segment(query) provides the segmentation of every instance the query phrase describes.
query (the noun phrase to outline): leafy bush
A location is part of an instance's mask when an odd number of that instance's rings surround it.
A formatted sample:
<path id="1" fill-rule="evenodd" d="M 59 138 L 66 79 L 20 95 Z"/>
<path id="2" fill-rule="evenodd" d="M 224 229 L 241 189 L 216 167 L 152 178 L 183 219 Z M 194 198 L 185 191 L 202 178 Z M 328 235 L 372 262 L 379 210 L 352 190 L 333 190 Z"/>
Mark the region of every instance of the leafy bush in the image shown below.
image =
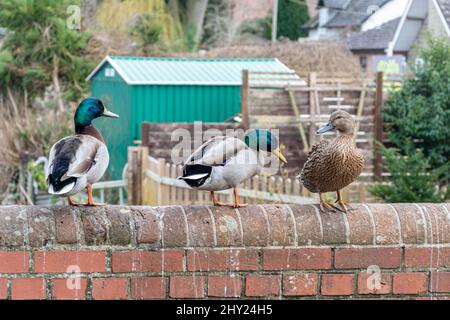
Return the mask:
<path id="1" fill-rule="evenodd" d="M 27 167 L 31 174 L 33 179 L 37 184 L 39 190 L 47 190 L 47 186 L 44 166 L 41 164 L 37 165 L 33 162 L 29 162 L 27 166 Z"/>
<path id="2" fill-rule="evenodd" d="M 301 3 L 289 0 L 279 0 L 277 26 L 277 38 L 285 38 L 296 41 L 299 37 L 305 37 L 307 33 L 302 27 L 309 19 L 308 9 L 306 5 Z M 265 39 L 271 39 L 272 27 L 272 15 L 266 17 L 249 20 L 244 22 L 240 29 L 240 33 L 243 35 L 251 35 Z"/>
<path id="3" fill-rule="evenodd" d="M 73 115 L 71 111 L 59 112 L 55 101 L 47 100 L 43 100 L 36 104 L 33 109 L 26 110 L 23 106 L 20 108 L 21 112 L 8 111 L 0 101 L 0 107 L 3 111 L 0 114 L 0 204 L 3 197 L 10 198 L 8 197 L 19 198 L 13 193 L 18 193 L 19 183 L 19 168 L 24 165 L 23 161 L 27 159 L 36 159 L 41 156 L 48 156 L 50 149 L 54 143 L 63 137 L 73 133 Z M 38 179 L 41 189 L 42 187 L 42 179 Z"/>
<path id="4" fill-rule="evenodd" d="M 198 50 L 199 46 L 199 42 L 196 38 L 196 31 L 194 27 L 190 26 L 189 26 L 185 28 L 184 39 L 184 49 L 191 52 L 195 52 Z"/>
<path id="5" fill-rule="evenodd" d="M 240 27 L 240 31 L 241 35 L 249 35 L 257 37 L 268 40 L 271 38 L 272 18 L 270 17 L 263 18 L 259 18 L 248 20 L 243 22 L 242 26 Z"/>
<path id="6" fill-rule="evenodd" d="M 72 124 L 73 110 L 70 109 L 68 101 L 74 102 L 88 93 L 88 83 L 85 78 L 95 65 L 87 53 L 86 46 L 91 35 L 68 27 L 69 14 L 67 10 L 70 5 L 81 5 L 81 0 L 9 0 L 0 2 L 0 25 L 8 30 L 0 46 L 0 139 L 0 198 L 6 198 L 8 203 L 19 201 L 23 192 L 23 174 L 28 161 L 48 154 L 50 147 L 60 138 L 73 132 Z M 39 178 L 41 186 L 43 181 Z"/>
<path id="7" fill-rule="evenodd" d="M 139 41 L 142 46 L 153 45 L 159 43 L 161 38 L 162 27 L 159 23 L 158 19 L 153 15 L 148 14 L 144 14 L 138 18 L 136 23 L 131 30 L 131 35 L 135 36 Z"/>
<path id="8" fill-rule="evenodd" d="M 401 152 L 405 153 L 408 142 L 412 142 L 415 148 L 421 149 L 429 160 L 431 168 L 437 168 L 448 162 L 450 158 L 450 98 L 450 52 L 450 42 L 446 39 L 438 39 L 428 38 L 427 45 L 420 54 L 424 64 L 414 67 L 414 76 L 404 80 L 401 90 L 391 93 L 384 109 L 384 119 L 393 125 L 388 131 L 390 140 Z"/>
<path id="9" fill-rule="evenodd" d="M 413 75 L 405 80 L 400 90 L 391 92 L 384 109 L 384 118 L 389 124 L 387 128 L 388 135 L 394 148 L 390 149 L 383 148 L 383 153 L 385 157 L 384 166 L 391 175 L 388 179 L 388 184 L 377 184 L 371 188 L 371 192 L 376 196 L 388 202 L 441 202 L 449 198 L 450 194 L 448 184 L 450 177 L 450 126 L 450 99 L 450 44 L 448 39 L 439 39 L 428 37 L 426 47 L 421 51 L 420 58 L 424 62 L 413 67 Z"/>
<path id="10" fill-rule="evenodd" d="M 385 158 L 384 164 L 390 175 L 388 184 L 379 183 L 369 187 L 369 191 L 377 197 L 387 202 L 441 202 L 448 198 L 450 190 L 443 186 L 437 183 L 444 172 L 450 168 L 448 164 L 436 169 L 432 169 L 430 163 L 421 150 L 414 150 L 410 144 L 407 155 L 400 154 L 396 149 L 382 147 L 382 151 Z"/>
<path id="11" fill-rule="evenodd" d="M 69 101 L 76 100 L 88 91 L 88 84 L 84 80 L 95 65 L 86 56 L 86 47 L 89 37 L 87 33 L 68 28 L 66 19 L 68 18 L 67 9 L 70 5 L 79 5 L 81 0 L 63 0 L 59 1 L 49 0 L 10 0 L 8 1 L 0 1 L 0 25 L 8 30 L 0 51 L 0 85 L 11 89 L 16 92 L 28 95 L 28 102 L 32 102 L 33 98 L 44 92 L 45 88 L 60 81 L 61 90 Z"/>
<path id="12" fill-rule="evenodd" d="M 301 28 L 309 19 L 308 8 L 305 2 L 294 1 L 290 0 L 279 0 L 278 11 L 278 24 L 277 37 L 285 37 L 291 40 L 296 40 L 301 37 L 305 37 L 307 34 L 307 32 Z"/>

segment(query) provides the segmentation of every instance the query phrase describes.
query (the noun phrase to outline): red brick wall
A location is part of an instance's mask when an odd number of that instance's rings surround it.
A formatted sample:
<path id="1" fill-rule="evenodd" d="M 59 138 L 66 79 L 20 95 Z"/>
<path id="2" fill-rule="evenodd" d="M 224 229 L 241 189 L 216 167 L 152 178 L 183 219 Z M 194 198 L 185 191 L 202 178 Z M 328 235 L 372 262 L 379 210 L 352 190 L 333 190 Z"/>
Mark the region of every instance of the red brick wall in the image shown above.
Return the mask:
<path id="1" fill-rule="evenodd" d="M 332 298 L 375 299 L 384 298 L 407 299 L 442 299 L 450 297 L 450 204 L 401 205 L 377 204 L 360 205 L 352 204 L 353 209 L 346 215 L 338 212 L 320 213 L 317 207 L 308 205 L 275 205 L 251 206 L 239 210 L 201 206 L 135 207 L 122 207 L 88 208 L 12 206 L 0 207 L 0 299 L 164 299 L 221 297 L 327 299 Z"/>

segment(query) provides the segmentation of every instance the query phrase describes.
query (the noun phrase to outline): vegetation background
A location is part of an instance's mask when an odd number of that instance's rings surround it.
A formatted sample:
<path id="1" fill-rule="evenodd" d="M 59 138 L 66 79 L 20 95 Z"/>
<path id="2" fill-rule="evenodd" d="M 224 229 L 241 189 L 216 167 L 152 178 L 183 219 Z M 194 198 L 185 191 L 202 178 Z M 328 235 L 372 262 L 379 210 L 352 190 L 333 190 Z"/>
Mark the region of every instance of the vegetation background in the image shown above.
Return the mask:
<path id="1" fill-rule="evenodd" d="M 72 114 L 79 100 L 89 94 L 88 84 L 84 79 L 99 61 L 107 55 L 142 55 L 188 57 L 276 57 L 301 74 L 313 72 L 360 77 L 359 63 L 341 42 L 301 41 L 307 33 L 300 26 L 309 19 L 307 7 L 298 1 L 279 0 L 278 16 L 277 43 L 269 46 L 272 24 L 270 9 L 265 16 L 248 19 L 239 18 L 236 1 L 226 0 L 36 0 L 0 0 L 0 26 L 8 31 L 0 44 L 0 203 L 26 203 L 24 172 L 30 168 L 40 187 L 45 190 L 43 166 L 33 167 L 30 162 L 47 153 L 54 142 L 73 131 Z M 386 166 L 392 175 L 387 180 L 391 185 L 381 184 L 374 186 L 372 192 L 385 201 L 441 201 L 448 198 L 449 123 L 450 57 L 448 40 L 430 40 L 428 49 L 423 52 L 424 65 L 413 68 L 412 76 L 405 81 L 400 91 L 392 93 L 385 110 L 385 119 L 392 124 L 388 129 L 393 148 L 385 150 Z M 68 21 L 73 13 L 67 9 L 74 5 L 79 6 L 81 11 L 80 29 L 69 29 Z"/>

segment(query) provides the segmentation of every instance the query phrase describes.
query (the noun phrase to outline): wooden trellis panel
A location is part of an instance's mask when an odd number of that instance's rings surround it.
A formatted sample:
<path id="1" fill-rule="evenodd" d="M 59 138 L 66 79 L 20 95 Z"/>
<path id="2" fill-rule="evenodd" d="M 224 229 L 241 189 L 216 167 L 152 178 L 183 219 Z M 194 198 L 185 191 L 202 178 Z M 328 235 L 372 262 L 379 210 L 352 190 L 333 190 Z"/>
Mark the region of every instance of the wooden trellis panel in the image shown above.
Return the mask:
<path id="1" fill-rule="evenodd" d="M 361 180 L 373 177 L 374 167 L 374 136 L 375 128 L 374 123 L 375 111 L 379 112 L 379 108 L 375 108 L 376 102 L 376 86 L 373 79 L 364 79 L 360 80 L 340 78 L 319 79 L 313 73 L 308 76 L 308 84 L 304 86 L 291 86 L 276 88 L 249 87 L 248 100 L 248 118 L 250 128 L 278 128 L 280 132 L 280 142 L 286 146 L 284 152 L 288 158 L 287 171 L 290 176 L 296 175 L 303 166 L 309 149 L 323 137 L 315 135 L 316 129 L 326 123 L 331 113 L 338 109 L 345 110 L 354 116 L 357 123 L 355 134 L 355 140 L 358 148 L 362 149 L 366 160 L 366 165 Z M 334 137 L 334 133 L 323 135 L 325 139 Z"/>

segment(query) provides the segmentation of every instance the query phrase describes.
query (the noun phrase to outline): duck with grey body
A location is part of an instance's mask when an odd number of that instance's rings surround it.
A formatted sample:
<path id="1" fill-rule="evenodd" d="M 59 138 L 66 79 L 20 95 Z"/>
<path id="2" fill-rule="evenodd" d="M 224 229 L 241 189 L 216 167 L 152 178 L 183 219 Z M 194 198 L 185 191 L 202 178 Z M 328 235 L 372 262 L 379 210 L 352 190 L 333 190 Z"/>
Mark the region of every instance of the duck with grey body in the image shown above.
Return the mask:
<path id="1" fill-rule="evenodd" d="M 211 192 L 212 201 L 215 206 L 224 206 L 241 207 L 246 205 L 239 202 L 237 188 L 240 183 L 252 177 L 260 172 L 264 163 L 262 152 L 270 152 L 277 156 L 282 162 L 287 162 L 286 158 L 281 154 L 277 138 L 269 131 L 257 129 L 249 132 L 241 139 L 234 137 L 215 137 L 207 141 L 192 154 L 185 163 L 183 167 L 183 173 L 178 179 L 184 180 L 190 187 L 200 190 L 207 190 Z M 225 204 L 218 201 L 215 194 L 216 191 L 224 190 L 233 188 L 234 204 Z"/>
<path id="2" fill-rule="evenodd" d="M 107 110 L 102 101 L 95 98 L 86 98 L 78 106 L 74 116 L 75 130 L 75 135 L 70 136 L 63 138 L 54 144 L 50 152 L 46 177 L 49 194 L 67 197 L 69 205 L 77 205 L 69 198 L 87 188 L 88 192 L 88 198 L 87 205 L 91 206 L 102 205 L 94 203 L 92 193 L 92 184 L 100 180 L 104 174 L 109 163 L 109 154 L 104 140 L 102 136 L 92 123 L 95 118 L 102 117 L 118 118 L 119 116 Z"/>

